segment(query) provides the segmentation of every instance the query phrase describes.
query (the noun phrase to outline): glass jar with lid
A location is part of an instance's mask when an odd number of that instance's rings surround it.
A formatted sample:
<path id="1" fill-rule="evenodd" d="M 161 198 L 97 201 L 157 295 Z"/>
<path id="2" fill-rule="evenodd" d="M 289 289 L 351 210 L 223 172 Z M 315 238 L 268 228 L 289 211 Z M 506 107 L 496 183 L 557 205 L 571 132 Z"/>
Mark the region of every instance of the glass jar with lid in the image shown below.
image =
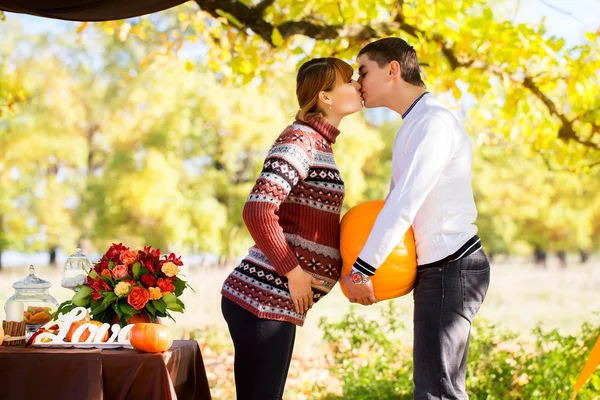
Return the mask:
<path id="1" fill-rule="evenodd" d="M 15 290 L 15 294 L 9 298 L 5 306 L 5 310 L 7 315 L 7 320 L 9 314 L 14 313 L 16 302 L 23 304 L 17 308 L 18 312 L 22 310 L 21 320 L 25 321 L 26 325 L 26 340 L 42 326 L 51 321 L 58 307 L 58 301 L 48 292 L 52 284 L 36 276 L 34 268 L 32 264 L 29 268 L 29 275 L 11 285 Z M 10 319 L 16 320 L 14 316 Z"/>
<path id="2" fill-rule="evenodd" d="M 79 290 L 80 285 L 86 282 L 88 273 L 92 266 L 91 262 L 87 256 L 83 254 L 81 248 L 77 248 L 75 253 L 68 257 L 64 265 L 63 276 L 61 282 L 61 286 L 72 290 L 76 292 Z"/>

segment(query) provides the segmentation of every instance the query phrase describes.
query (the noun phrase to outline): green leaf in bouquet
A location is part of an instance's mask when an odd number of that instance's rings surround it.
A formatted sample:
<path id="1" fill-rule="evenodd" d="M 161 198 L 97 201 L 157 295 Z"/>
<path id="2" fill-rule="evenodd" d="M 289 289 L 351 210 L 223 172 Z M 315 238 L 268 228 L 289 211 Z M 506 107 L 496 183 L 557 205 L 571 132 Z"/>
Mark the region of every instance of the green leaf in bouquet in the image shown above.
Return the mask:
<path id="1" fill-rule="evenodd" d="M 177 299 L 176 295 L 175 295 L 172 293 L 166 293 L 168 294 L 164 294 L 162 298 L 166 304 L 168 304 L 175 303 Z"/>
<path id="2" fill-rule="evenodd" d="M 185 310 L 185 306 L 183 302 L 179 299 L 177 299 L 176 302 L 178 304 Z"/>
<path id="3" fill-rule="evenodd" d="M 108 265 L 108 269 L 111 271 L 112 271 L 115 265 L 116 264 L 112 261 L 110 261 Z"/>
<path id="4" fill-rule="evenodd" d="M 134 277 L 135 280 L 139 279 L 140 275 L 140 271 L 141 269 L 140 264 L 141 263 L 137 262 L 133 265 L 132 269 Z"/>
<path id="5" fill-rule="evenodd" d="M 74 294 L 72 299 L 71 300 L 72 303 L 77 307 L 79 306 L 84 307 L 88 306 L 90 302 L 93 289 L 90 288 L 86 286 L 81 286 L 78 291 Z"/>
<path id="6" fill-rule="evenodd" d="M 144 275 L 145 274 L 150 274 L 150 271 L 146 268 L 141 268 L 140 271 L 140 277 Z"/>
<path id="7" fill-rule="evenodd" d="M 182 293 L 186 286 L 186 282 L 182 280 L 179 278 L 175 278 L 172 282 L 175 288 L 174 294 L 178 297 L 181 296 Z"/>
<path id="8" fill-rule="evenodd" d="M 152 301 L 148 301 L 145 307 L 149 314 L 153 317 L 155 316 L 156 312 L 156 308 L 153 306 Z"/>
<path id="9" fill-rule="evenodd" d="M 113 287 L 115 284 L 113 279 L 112 276 L 100 275 L 100 278 L 104 281 L 108 283 L 112 284 Z"/>
<path id="10" fill-rule="evenodd" d="M 102 303 L 103 299 L 98 300 L 94 300 L 92 299 L 90 303 L 90 309 L 93 309 L 99 307 Z"/>
<path id="11" fill-rule="evenodd" d="M 110 305 L 117 302 L 118 298 L 113 292 L 109 292 L 98 307 L 92 309 L 91 311 L 92 315 L 96 316 L 101 313 L 105 311 Z"/>
<path id="12" fill-rule="evenodd" d="M 167 309 L 170 310 L 178 312 L 183 312 L 183 307 L 180 305 L 176 303 L 170 303 L 168 304 L 167 305 Z"/>
<path id="13" fill-rule="evenodd" d="M 71 300 L 68 300 L 60 304 L 55 314 L 54 315 L 53 320 L 57 320 L 59 315 L 60 314 L 66 314 L 72 310 L 77 307 L 77 306 L 73 304 Z"/>
<path id="14" fill-rule="evenodd" d="M 98 275 L 96 271 L 92 269 L 89 273 L 89 277 L 92 279 L 95 279 Z"/>
<path id="15" fill-rule="evenodd" d="M 133 316 L 136 312 L 136 311 L 133 307 L 128 304 L 124 302 L 119 302 L 119 308 L 123 314 L 129 317 Z"/>
<path id="16" fill-rule="evenodd" d="M 151 301 L 156 310 L 162 313 L 165 313 L 167 308 L 167 305 L 163 299 L 158 299 L 160 300 L 153 300 Z"/>
<path id="17" fill-rule="evenodd" d="M 117 299 L 117 295 L 113 292 L 112 291 L 110 292 L 103 292 L 103 293 L 105 297 L 103 301 L 103 303 L 112 302 L 116 300 Z"/>
<path id="18" fill-rule="evenodd" d="M 124 316 L 124 315 L 120 308 L 120 304 L 118 302 L 114 304 L 114 309 L 120 322 L 123 320 Z"/>

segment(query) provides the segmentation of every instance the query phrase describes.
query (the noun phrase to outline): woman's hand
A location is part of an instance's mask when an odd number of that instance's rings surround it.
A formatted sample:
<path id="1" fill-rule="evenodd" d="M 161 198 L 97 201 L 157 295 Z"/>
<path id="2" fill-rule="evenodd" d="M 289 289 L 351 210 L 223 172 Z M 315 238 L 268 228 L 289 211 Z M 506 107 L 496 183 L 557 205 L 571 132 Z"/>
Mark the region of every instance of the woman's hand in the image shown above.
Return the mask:
<path id="1" fill-rule="evenodd" d="M 318 285 L 322 285 L 324 281 L 315 278 L 307 273 L 299 265 L 284 275 L 288 278 L 288 286 L 295 309 L 298 314 L 305 314 L 312 305 L 313 303 L 313 296 L 311 284 Z"/>

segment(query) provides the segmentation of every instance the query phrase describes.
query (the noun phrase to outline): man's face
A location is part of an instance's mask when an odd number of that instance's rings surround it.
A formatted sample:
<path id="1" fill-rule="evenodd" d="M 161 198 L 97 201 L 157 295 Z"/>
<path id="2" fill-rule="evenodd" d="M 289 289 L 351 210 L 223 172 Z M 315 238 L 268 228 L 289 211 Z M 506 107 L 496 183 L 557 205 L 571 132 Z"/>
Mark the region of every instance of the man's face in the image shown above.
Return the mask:
<path id="1" fill-rule="evenodd" d="M 361 85 L 361 91 L 364 102 L 364 106 L 368 108 L 380 107 L 385 105 L 384 98 L 391 88 L 391 81 L 389 73 L 389 68 L 380 68 L 376 62 L 370 59 L 367 54 L 363 54 L 358 59 L 358 69 L 359 77 L 358 81 Z"/>

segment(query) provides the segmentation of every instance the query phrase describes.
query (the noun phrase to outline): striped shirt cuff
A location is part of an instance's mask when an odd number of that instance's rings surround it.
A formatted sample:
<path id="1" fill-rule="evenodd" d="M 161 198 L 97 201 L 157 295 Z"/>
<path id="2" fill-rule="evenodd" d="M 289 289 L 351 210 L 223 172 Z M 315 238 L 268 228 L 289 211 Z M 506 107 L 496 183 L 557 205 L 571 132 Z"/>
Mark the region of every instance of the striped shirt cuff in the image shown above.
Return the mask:
<path id="1" fill-rule="evenodd" d="M 376 269 L 358 257 L 356 261 L 353 265 L 353 269 L 354 269 L 368 276 L 373 276 L 375 273 Z"/>

